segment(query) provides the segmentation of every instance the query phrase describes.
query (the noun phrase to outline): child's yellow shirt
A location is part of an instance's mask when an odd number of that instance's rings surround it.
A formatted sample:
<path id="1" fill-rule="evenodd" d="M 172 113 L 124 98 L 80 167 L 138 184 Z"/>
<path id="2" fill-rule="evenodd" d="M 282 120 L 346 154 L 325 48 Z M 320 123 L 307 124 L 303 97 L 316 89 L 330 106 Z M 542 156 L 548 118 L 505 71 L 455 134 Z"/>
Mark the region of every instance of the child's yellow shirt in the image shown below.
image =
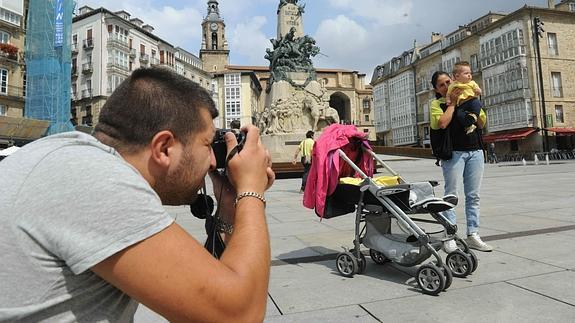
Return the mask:
<path id="1" fill-rule="evenodd" d="M 457 88 L 463 90 L 462 94 L 459 96 L 456 104 L 457 106 L 471 98 L 477 96 L 475 93 L 474 89 L 478 88 L 479 87 L 475 81 L 471 80 L 471 81 L 467 83 L 463 83 L 456 81 L 454 81 L 449 85 L 447 95 L 445 96 L 449 97 L 452 91 Z"/>

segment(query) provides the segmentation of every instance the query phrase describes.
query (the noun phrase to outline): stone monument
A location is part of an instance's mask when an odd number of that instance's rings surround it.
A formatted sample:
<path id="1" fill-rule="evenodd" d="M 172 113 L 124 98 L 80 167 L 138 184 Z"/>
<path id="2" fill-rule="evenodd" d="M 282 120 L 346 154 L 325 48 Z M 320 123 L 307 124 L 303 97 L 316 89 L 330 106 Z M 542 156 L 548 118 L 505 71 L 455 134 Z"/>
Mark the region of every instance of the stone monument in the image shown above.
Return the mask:
<path id="1" fill-rule="evenodd" d="M 298 4 L 298 0 L 280 0 L 277 12 L 278 19 L 277 26 L 277 39 L 271 39 L 272 49 L 267 48 L 265 58 L 270 61 L 270 79 L 267 89 L 268 93 L 264 109 L 258 117 L 258 126 L 263 135 L 262 139 L 270 151 L 272 158 L 275 162 L 284 162 L 291 161 L 297 145 L 301 140 L 305 139 L 305 134 L 308 130 L 319 131 L 331 123 L 339 123 L 339 116 L 336 110 L 329 106 L 329 96 L 324 84 L 317 81 L 316 74 L 311 58 L 317 55 L 320 51 L 313 38 L 303 33 L 303 15 L 305 6 Z"/>

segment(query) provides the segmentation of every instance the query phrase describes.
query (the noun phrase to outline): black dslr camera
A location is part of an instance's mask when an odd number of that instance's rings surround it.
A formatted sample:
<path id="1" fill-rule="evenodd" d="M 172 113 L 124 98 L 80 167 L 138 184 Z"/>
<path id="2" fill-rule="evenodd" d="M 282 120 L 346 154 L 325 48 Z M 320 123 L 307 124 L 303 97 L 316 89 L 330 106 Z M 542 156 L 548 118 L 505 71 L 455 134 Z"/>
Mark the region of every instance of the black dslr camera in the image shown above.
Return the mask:
<path id="1" fill-rule="evenodd" d="M 242 132 L 235 132 L 229 129 L 216 129 L 215 135 L 212 144 L 212 148 L 215 156 L 217 169 L 223 169 L 227 166 L 227 161 L 230 159 L 243 148 L 244 143 L 246 134 Z M 231 132 L 235 134 L 238 145 L 231 150 L 228 157 L 227 148 L 224 136 L 227 132 Z"/>

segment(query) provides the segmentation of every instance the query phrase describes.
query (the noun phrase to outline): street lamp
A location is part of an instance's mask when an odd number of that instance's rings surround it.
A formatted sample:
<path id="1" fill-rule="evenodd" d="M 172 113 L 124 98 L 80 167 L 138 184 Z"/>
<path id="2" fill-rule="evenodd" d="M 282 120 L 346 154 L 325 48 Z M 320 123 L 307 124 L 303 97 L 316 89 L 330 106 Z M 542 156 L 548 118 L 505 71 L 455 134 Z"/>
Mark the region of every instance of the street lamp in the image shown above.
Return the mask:
<path id="1" fill-rule="evenodd" d="M 533 17 L 533 37 L 535 45 L 537 56 L 539 87 L 541 102 L 541 110 L 542 115 L 541 120 L 541 127 L 543 131 L 543 150 L 544 152 L 548 151 L 549 144 L 548 141 L 548 136 L 546 114 L 546 109 L 544 92 L 543 83 L 543 76 L 541 58 L 540 43 L 539 39 L 543 37 L 543 33 L 545 32 L 543 28 L 544 24 L 539 17 Z"/>

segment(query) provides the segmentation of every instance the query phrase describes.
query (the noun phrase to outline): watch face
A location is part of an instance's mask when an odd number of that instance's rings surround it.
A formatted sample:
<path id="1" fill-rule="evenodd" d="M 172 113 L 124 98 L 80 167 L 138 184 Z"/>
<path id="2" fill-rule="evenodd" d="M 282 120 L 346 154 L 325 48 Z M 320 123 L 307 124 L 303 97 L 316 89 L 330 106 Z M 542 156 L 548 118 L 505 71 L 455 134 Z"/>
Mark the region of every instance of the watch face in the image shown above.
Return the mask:
<path id="1" fill-rule="evenodd" d="M 218 29 L 218 25 L 216 23 L 212 23 L 210 26 L 211 30 L 212 30 L 214 31 Z"/>

